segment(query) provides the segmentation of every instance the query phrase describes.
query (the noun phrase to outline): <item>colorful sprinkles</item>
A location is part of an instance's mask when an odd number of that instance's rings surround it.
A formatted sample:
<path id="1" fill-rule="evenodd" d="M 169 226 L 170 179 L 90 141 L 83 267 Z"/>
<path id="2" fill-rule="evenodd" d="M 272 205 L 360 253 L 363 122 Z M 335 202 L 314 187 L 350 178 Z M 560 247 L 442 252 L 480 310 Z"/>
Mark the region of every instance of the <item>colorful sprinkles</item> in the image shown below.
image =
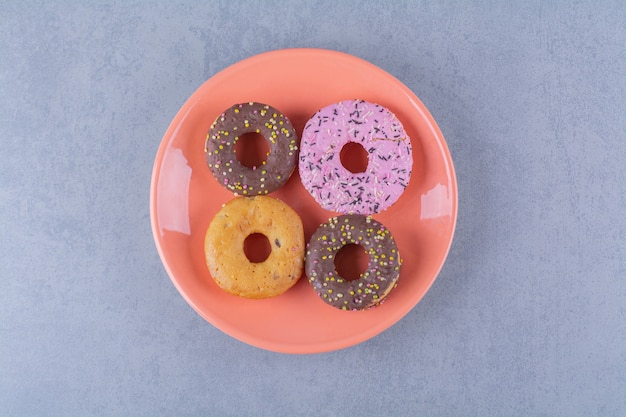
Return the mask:
<path id="1" fill-rule="evenodd" d="M 413 160 L 411 142 L 401 123 L 391 111 L 380 105 L 362 100 L 347 100 L 322 108 L 307 122 L 303 131 L 299 161 L 299 172 L 303 185 L 314 198 L 324 209 L 341 213 L 351 213 L 367 215 L 381 212 L 396 202 L 407 186 L 411 176 Z M 341 164 L 339 153 L 348 142 L 357 142 L 368 152 L 368 164 L 364 173 L 352 173 Z"/>
<path id="2" fill-rule="evenodd" d="M 307 245 L 305 256 L 305 271 L 309 281 L 322 300 L 335 307 L 344 310 L 362 310 L 379 304 L 396 285 L 399 277 L 401 261 L 397 246 L 390 231 L 384 225 L 370 217 L 351 214 L 332 218 L 315 231 Z M 357 280 L 347 281 L 337 273 L 334 263 L 334 258 L 338 251 L 348 244 L 357 244 L 362 246 L 370 256 L 367 270 Z"/>
<path id="3" fill-rule="evenodd" d="M 255 102 L 248 102 L 234 105 L 218 116 L 211 126 L 206 136 L 205 149 L 206 162 L 212 173 L 221 185 L 239 195 L 247 196 L 268 194 L 283 186 L 289 178 L 297 163 L 299 146 L 296 132 L 288 118 L 278 110 L 266 104 Z M 247 133 L 257 133 L 263 136 L 269 143 L 270 151 L 261 166 L 249 168 L 243 165 L 237 160 L 235 152 L 235 145 L 240 136 Z"/>

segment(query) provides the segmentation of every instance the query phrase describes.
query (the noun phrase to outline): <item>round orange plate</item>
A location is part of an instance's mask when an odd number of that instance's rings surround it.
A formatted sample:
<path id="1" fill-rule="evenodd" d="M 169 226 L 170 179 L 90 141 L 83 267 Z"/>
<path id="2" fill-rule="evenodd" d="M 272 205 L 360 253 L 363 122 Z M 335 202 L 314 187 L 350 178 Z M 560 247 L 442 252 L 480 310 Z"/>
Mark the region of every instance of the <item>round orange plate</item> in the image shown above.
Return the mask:
<path id="1" fill-rule="evenodd" d="M 150 207 L 152 229 L 159 255 L 174 285 L 189 304 L 211 324 L 235 338 L 263 349 L 288 353 L 315 353 L 345 348 L 369 339 L 395 324 L 418 303 L 436 279 L 450 248 L 457 216 L 457 187 L 453 165 L 445 140 L 430 113 L 415 95 L 397 79 L 370 63 L 345 53 L 316 49 L 288 49 L 264 53 L 244 60 L 223 70 L 204 83 L 184 104 L 165 133 L 157 153 L 152 175 Z M 414 162 L 412 176 L 408 187 L 395 205 L 374 217 L 390 229 L 395 238 L 404 261 L 398 286 L 380 306 L 364 311 L 340 311 L 319 300 L 304 276 L 295 286 L 279 297 L 261 300 L 252 300 L 230 295 L 219 289 L 210 276 L 204 260 L 203 241 L 208 225 L 222 204 L 233 198 L 233 194 L 218 184 L 205 164 L 204 147 L 206 133 L 214 119 L 225 109 L 236 103 L 254 101 L 270 104 L 288 116 L 300 135 L 307 120 L 321 107 L 345 99 L 362 99 L 383 105 L 396 114 L 412 139 Z M 286 185 L 270 195 L 286 202 L 302 216 L 306 241 L 318 226 L 337 214 L 322 210 L 302 186 L 296 170 Z"/>

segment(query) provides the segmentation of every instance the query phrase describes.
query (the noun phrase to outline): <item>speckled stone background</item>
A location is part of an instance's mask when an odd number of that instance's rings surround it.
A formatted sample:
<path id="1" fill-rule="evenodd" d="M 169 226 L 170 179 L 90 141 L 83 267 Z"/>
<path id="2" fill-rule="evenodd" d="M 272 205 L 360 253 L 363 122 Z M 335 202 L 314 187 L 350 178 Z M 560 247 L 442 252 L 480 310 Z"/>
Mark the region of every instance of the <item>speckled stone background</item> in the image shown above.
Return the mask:
<path id="1" fill-rule="evenodd" d="M 0 416 L 347 416 L 625 416 L 626 406 L 626 5 L 621 1 L 430 2 L 432 1 L 362 1 L 78 2 L 0 1 Z M 204 322 L 177 293 L 160 262 L 151 236 L 148 201 L 152 164 L 161 138 L 178 109 L 203 81 L 229 65 L 256 53 L 287 47 L 316 47 L 340 50 L 368 60 L 404 81 L 428 106 L 444 134 L 454 158 L 459 186 L 459 214 L 456 236 L 446 264 L 430 292 L 403 320 L 376 338 L 342 351 L 315 355 L 286 355 L 264 351 L 241 343 Z"/>

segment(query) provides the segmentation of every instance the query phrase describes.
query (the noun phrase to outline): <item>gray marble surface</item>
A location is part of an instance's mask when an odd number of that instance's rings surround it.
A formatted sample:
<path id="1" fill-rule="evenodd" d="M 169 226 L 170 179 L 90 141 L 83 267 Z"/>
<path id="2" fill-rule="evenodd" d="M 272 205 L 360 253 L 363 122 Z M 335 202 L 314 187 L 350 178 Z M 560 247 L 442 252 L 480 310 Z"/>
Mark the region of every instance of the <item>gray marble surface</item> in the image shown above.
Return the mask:
<path id="1" fill-rule="evenodd" d="M 626 416 L 626 198 L 626 7 L 622 1 L 430 2 L 363 2 L 228 1 L 212 2 L 0 2 L 0 415 L 5 416 L 297 416 L 386 415 L 409 416 Z M 459 189 L 459 214 L 455 238 L 447 261 L 429 293 L 405 318 L 379 336 L 351 348 L 323 354 L 287 356 L 244 345 L 208 324 L 187 305 L 170 281 L 160 261 L 151 235 L 148 203 L 152 165 L 160 140 L 178 109 L 202 82 L 229 65 L 257 53 L 288 47 L 314 47 L 338 50 L 366 59 L 402 80 L 429 108 L 445 136 L 455 163 Z"/>

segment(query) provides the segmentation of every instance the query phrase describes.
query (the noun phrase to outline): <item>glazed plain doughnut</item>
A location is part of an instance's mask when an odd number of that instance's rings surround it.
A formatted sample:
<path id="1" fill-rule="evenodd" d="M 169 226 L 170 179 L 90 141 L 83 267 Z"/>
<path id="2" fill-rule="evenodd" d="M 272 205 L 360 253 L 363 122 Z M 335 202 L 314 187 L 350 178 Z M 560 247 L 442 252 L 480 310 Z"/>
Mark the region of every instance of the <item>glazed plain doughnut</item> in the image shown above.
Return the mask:
<path id="1" fill-rule="evenodd" d="M 381 212 L 396 202 L 407 186 L 411 176 L 413 159 L 411 141 L 402 124 L 391 111 L 380 105 L 362 100 L 346 100 L 323 108 L 314 114 L 306 124 L 301 137 L 299 164 L 299 171 L 302 183 L 307 190 L 324 209 L 341 213 L 351 213 L 367 215 Z M 354 142 L 362 146 L 368 153 L 368 162 L 365 172 L 352 173 L 341 164 L 339 153 L 348 142 Z"/>
<path id="2" fill-rule="evenodd" d="M 294 285 L 302 275 L 304 260 L 304 238 L 302 222 L 298 214 L 285 203 L 269 196 L 256 196 L 254 197 L 236 197 L 225 204 L 212 220 L 206 232 L 204 246 L 206 261 L 210 274 L 219 287 L 232 294 L 248 298 L 266 298 L 280 295 Z M 259 263 L 251 262 L 244 253 L 244 241 L 250 234 L 260 233 L 266 236 L 271 246 L 271 252 L 266 260 Z"/>
<path id="3" fill-rule="evenodd" d="M 306 249 L 305 272 L 311 285 L 322 300 L 334 307 L 344 310 L 362 310 L 379 304 L 397 284 L 400 272 L 401 261 L 397 246 L 388 228 L 370 217 L 358 215 L 343 215 L 331 219 L 326 223 L 319 226 L 310 239 Z M 348 281 L 339 275 L 335 268 L 334 259 L 338 251 L 348 244 L 357 244 L 362 246 L 370 256 L 367 270 L 356 280 Z"/>
<path id="4" fill-rule="evenodd" d="M 276 109 L 266 104 L 254 102 L 233 105 L 217 117 L 207 134 L 205 142 L 205 150 L 206 162 L 212 173 L 221 185 L 239 195 L 265 195 L 283 186 L 289 178 L 297 163 L 298 138 L 294 128 L 287 117 Z M 235 153 L 235 145 L 240 136 L 247 133 L 257 133 L 261 135 L 269 142 L 270 152 L 261 166 L 250 168 L 243 165 L 237 160 Z"/>

